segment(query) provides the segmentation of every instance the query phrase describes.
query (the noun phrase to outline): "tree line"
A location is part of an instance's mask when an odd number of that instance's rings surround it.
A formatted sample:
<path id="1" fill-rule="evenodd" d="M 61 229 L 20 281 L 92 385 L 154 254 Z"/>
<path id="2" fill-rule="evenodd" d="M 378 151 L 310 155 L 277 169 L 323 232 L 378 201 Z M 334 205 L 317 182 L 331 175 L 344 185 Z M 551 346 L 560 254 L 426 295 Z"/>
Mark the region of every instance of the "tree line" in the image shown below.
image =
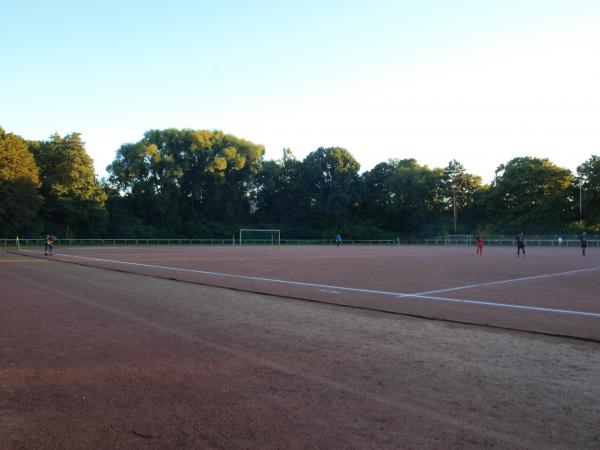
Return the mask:
<path id="1" fill-rule="evenodd" d="M 359 163 L 348 150 L 338 147 L 318 148 L 300 161 L 286 148 L 278 160 L 265 160 L 263 146 L 220 131 L 181 129 L 149 130 L 138 142 L 124 144 L 118 149 L 114 161 L 107 167 L 108 179 L 98 180 L 80 134 L 54 135 L 43 141 L 30 141 L 0 129 L 0 230 L 3 237 L 34 236 L 50 232 L 62 237 L 102 237 L 123 238 L 184 237 L 191 238 L 232 236 L 241 227 L 282 229 L 282 236 L 293 238 L 329 238 L 339 231 L 347 238 L 366 239 L 483 233 L 490 234 L 514 233 L 521 230 L 531 233 L 570 233 L 581 229 L 600 230 L 600 157 L 594 155 L 580 164 L 575 174 L 543 158 L 517 157 L 499 166 L 491 183 L 485 185 L 479 176 L 468 173 L 460 162 L 452 160 L 445 167 L 431 168 L 413 159 L 391 159 L 361 173 Z"/>

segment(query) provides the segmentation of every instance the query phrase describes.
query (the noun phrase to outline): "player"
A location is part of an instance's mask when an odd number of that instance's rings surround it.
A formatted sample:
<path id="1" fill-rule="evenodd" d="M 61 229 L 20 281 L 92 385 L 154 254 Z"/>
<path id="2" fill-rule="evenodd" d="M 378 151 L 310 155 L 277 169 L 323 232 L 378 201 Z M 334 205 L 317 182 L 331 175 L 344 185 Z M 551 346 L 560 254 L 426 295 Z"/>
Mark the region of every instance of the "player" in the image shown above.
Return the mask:
<path id="1" fill-rule="evenodd" d="M 582 254 L 584 256 L 586 255 L 587 239 L 587 235 L 585 231 L 583 231 L 580 236 L 580 239 Z"/>
<path id="2" fill-rule="evenodd" d="M 476 240 L 477 246 L 476 255 L 477 253 L 480 257 L 482 254 L 482 253 L 484 245 L 484 238 L 482 234 L 478 234 Z"/>
<path id="3" fill-rule="evenodd" d="M 54 240 L 57 238 L 51 234 L 47 234 L 44 240 L 45 254 L 46 255 L 52 255 L 53 253 L 53 246 Z"/>
<path id="4" fill-rule="evenodd" d="M 338 233 L 337 232 L 335 239 L 337 248 L 338 247 L 341 245 L 342 241 L 341 235 Z"/>
<path id="5" fill-rule="evenodd" d="M 516 237 L 517 250 L 517 254 L 518 258 L 520 255 L 520 251 L 522 250 L 524 259 L 525 257 L 525 248 L 524 233 L 521 231 Z"/>

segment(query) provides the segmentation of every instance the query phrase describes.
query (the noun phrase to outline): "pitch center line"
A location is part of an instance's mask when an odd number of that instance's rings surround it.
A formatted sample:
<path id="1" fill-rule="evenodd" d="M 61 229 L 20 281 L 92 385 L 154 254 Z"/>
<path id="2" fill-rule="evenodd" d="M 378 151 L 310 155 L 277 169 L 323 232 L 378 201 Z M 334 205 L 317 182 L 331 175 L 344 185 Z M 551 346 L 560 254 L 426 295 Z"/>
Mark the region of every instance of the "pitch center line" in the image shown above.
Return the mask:
<path id="1" fill-rule="evenodd" d="M 600 313 L 596 313 L 583 311 L 569 310 L 522 305 L 450 298 L 427 295 L 429 293 L 407 293 L 366 289 L 338 286 L 268 278 L 244 275 L 224 273 L 157 265 L 147 264 L 74 255 L 56 253 L 53 255 L 71 258 L 150 268 L 164 270 L 168 270 L 209 275 L 227 278 L 241 279 L 279 284 L 291 285 L 354 292 L 391 296 L 398 298 L 414 298 L 422 300 L 469 304 L 500 308 L 506 308 L 541 312 L 583 316 L 587 317 L 600 318 Z M 591 268 L 574 271 L 560 273 L 562 274 L 575 273 L 585 271 L 597 270 L 599 268 Z M 557 274 L 551 274 L 532 277 L 526 277 L 521 279 L 530 279 L 551 276 Z M 41 253 L 29 250 L 22 250 L 23 252 L 36 253 Z M 496 283 L 509 282 L 515 280 L 504 280 Z M 477 285 L 470 285 L 474 287 Z"/>

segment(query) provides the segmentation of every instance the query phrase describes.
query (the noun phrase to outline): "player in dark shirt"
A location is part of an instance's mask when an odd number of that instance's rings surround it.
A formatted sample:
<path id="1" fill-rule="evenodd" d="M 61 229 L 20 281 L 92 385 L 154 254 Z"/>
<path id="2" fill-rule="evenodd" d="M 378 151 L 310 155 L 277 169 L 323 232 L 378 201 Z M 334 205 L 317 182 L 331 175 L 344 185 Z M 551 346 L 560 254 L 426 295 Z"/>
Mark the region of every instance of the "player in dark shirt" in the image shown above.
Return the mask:
<path id="1" fill-rule="evenodd" d="M 516 237 L 517 251 L 517 255 L 519 258 L 520 254 L 521 249 L 523 253 L 523 257 L 525 257 L 525 243 L 524 236 L 523 232 L 520 232 Z"/>
<path id="2" fill-rule="evenodd" d="M 584 230 L 580 236 L 580 240 L 582 252 L 582 254 L 584 257 L 586 253 L 587 241 L 587 235 L 585 231 Z"/>

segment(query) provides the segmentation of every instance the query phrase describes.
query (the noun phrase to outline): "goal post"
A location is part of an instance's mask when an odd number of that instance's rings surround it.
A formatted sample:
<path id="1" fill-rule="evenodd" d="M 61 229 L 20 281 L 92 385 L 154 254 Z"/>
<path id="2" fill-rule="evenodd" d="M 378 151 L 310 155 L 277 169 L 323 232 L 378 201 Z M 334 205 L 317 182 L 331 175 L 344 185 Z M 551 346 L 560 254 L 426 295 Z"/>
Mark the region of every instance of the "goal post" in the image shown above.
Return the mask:
<path id="1" fill-rule="evenodd" d="M 280 245 L 280 230 L 276 229 L 248 229 L 244 228 L 240 229 L 239 236 L 239 245 Z"/>
<path id="2" fill-rule="evenodd" d="M 446 235 L 445 240 L 445 245 L 471 245 L 473 241 L 473 236 L 471 235 Z"/>

